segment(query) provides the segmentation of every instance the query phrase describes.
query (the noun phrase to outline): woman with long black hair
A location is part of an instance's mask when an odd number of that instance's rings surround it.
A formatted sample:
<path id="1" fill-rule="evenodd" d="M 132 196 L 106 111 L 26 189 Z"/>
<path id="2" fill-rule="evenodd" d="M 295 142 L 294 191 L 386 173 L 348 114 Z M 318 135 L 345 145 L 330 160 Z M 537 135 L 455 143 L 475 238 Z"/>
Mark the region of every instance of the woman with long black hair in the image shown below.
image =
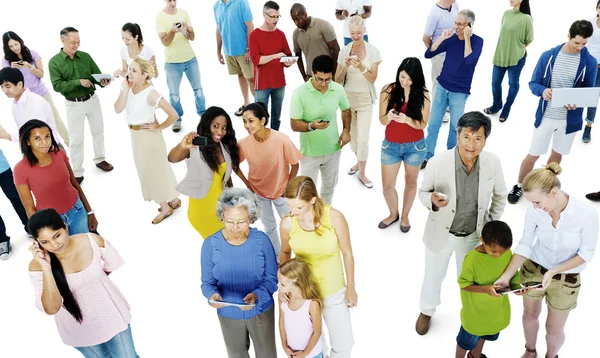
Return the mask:
<path id="1" fill-rule="evenodd" d="M 59 134 L 62 138 L 67 146 L 69 145 L 69 133 L 61 118 L 59 113 L 54 104 L 50 93 L 44 84 L 41 80 L 45 74 L 41 56 L 34 50 L 29 49 L 24 43 L 23 39 L 12 31 L 8 31 L 2 36 L 4 56 L 0 62 L 0 68 L 8 67 L 17 68 L 22 72 L 24 79 L 24 87 L 33 93 L 37 94 L 44 98 L 50 105 L 52 110 Z"/>
<path id="2" fill-rule="evenodd" d="M 416 195 L 418 174 L 427 152 L 427 147 L 424 137 L 424 129 L 427 125 L 429 117 L 431 103 L 429 93 L 425 85 L 425 80 L 422 67 L 419 59 L 413 57 L 404 59 L 398 69 L 395 82 L 387 85 L 382 89 L 380 97 L 379 118 L 382 125 L 386 126 L 385 137 L 382 144 L 381 157 L 383 193 L 391 215 L 381 221 L 378 226 L 382 230 L 401 219 L 400 228 L 405 234 L 411 228 L 408 216 Z M 403 160 L 405 165 L 405 185 L 402 212 L 399 213 L 398 194 L 396 190 L 396 182 L 400 167 Z"/>
<path id="3" fill-rule="evenodd" d="M 499 37 L 493 61 L 492 86 L 493 98 L 493 105 L 483 110 L 487 114 L 494 114 L 502 110 L 498 121 L 503 122 L 508 118 L 512 106 L 520 88 L 519 82 L 521 72 L 525 64 L 527 55 L 526 47 L 532 42 L 534 37 L 533 26 L 530 7 L 529 0 L 510 0 L 510 5 L 512 9 L 506 11 L 503 16 L 500 31 Z M 506 102 L 502 105 L 502 82 L 507 71 L 509 80 L 509 90 Z"/>
<path id="4" fill-rule="evenodd" d="M 180 193 L 189 197 L 188 218 L 192 225 L 204 239 L 223 228 L 223 224 L 215 213 L 218 199 L 225 187 L 232 187 L 231 173 L 239 171 L 240 156 L 234 129 L 230 117 L 225 110 L 219 107 L 212 106 L 203 113 L 196 131 L 188 133 L 177 146 L 171 149 L 168 155 L 169 162 L 176 163 L 186 160 L 187 172 L 183 180 L 177 185 L 177 189 Z M 195 137 L 199 140 L 198 144 L 194 144 Z"/>
<path id="5" fill-rule="evenodd" d="M 122 358 L 137 358 L 130 328 L 131 317 L 129 305 L 117 287 L 108 277 L 111 272 L 121 267 L 124 263 L 121 257 L 108 240 L 92 233 L 70 235 L 60 215 L 53 209 L 43 209 L 31 216 L 28 226 L 35 241 L 29 249 L 33 256 L 29 266 L 29 275 L 35 291 L 35 305 L 42 311 L 49 315 L 53 315 L 62 341 L 80 351 L 84 357 L 105 358 L 117 357 Z"/>

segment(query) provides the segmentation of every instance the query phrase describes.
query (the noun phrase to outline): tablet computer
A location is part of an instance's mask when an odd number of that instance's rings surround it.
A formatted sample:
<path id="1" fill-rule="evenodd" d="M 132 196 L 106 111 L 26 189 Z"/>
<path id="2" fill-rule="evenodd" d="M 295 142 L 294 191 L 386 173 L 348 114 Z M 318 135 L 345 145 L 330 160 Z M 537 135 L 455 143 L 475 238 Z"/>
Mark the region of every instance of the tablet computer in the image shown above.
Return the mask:
<path id="1" fill-rule="evenodd" d="M 600 87 L 590 87 L 588 88 L 560 88 L 552 89 L 552 99 L 551 104 L 552 108 L 561 107 L 568 105 L 575 105 L 579 108 L 588 107 L 597 107 L 600 96 Z"/>
<path id="2" fill-rule="evenodd" d="M 280 62 L 284 62 L 293 60 L 297 60 L 299 58 L 296 56 L 282 56 L 284 57 L 280 57 Z"/>
<path id="3" fill-rule="evenodd" d="M 113 78 L 111 74 L 92 74 L 93 78 L 97 81 L 99 82 L 103 79 L 110 80 Z"/>
<path id="4" fill-rule="evenodd" d="M 224 301 L 221 301 L 209 300 L 210 303 L 218 304 L 226 306 L 245 307 L 253 307 L 256 305 L 252 304 L 242 304 Z"/>

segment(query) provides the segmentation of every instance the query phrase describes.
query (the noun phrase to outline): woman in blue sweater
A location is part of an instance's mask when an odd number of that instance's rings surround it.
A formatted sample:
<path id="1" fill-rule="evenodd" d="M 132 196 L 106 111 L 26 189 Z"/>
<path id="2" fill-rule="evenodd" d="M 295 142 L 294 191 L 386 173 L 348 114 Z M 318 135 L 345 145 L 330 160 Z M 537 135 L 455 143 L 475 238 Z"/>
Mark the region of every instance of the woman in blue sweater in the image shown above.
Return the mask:
<path id="1" fill-rule="evenodd" d="M 222 192 L 217 204 L 217 215 L 224 224 L 224 228 L 206 239 L 201 250 L 201 269 L 202 291 L 212 307 L 216 308 L 229 357 L 248 357 L 248 349 L 249 335 L 252 339 L 256 357 L 276 357 L 274 306 L 273 294 L 277 289 L 277 275 L 278 267 L 274 250 L 268 235 L 249 226 L 261 217 L 261 206 L 256 196 L 249 189 L 233 188 Z"/>

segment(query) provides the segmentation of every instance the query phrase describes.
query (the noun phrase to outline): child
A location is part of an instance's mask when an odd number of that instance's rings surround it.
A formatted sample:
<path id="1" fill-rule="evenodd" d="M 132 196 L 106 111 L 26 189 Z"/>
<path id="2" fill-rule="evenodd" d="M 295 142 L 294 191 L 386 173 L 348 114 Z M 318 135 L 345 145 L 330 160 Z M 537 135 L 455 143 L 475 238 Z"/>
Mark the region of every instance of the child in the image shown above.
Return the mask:
<path id="1" fill-rule="evenodd" d="M 510 304 L 508 296 L 499 293 L 501 287 L 493 284 L 501 276 L 511 260 L 512 233 L 510 227 L 502 221 L 490 221 L 483 227 L 481 239 L 482 244 L 466 255 L 458 281 L 461 291 L 462 308 L 461 313 L 461 327 L 457 337 L 456 358 L 464 358 L 468 350 L 468 358 L 487 358 L 481 353 L 485 341 L 494 341 L 498 339 L 499 332 L 509 325 L 511 313 Z M 510 285 L 513 290 L 519 288 L 519 275 L 517 271 L 510 281 Z"/>
<path id="2" fill-rule="evenodd" d="M 322 320 L 322 302 L 317 284 L 313 278 L 308 264 L 300 259 L 294 258 L 281 265 L 278 275 L 278 285 L 280 293 L 288 294 L 289 302 L 280 302 L 279 323 L 279 329 L 283 347 L 288 357 L 301 358 L 323 358 L 322 348 L 323 344 L 321 336 Z"/>

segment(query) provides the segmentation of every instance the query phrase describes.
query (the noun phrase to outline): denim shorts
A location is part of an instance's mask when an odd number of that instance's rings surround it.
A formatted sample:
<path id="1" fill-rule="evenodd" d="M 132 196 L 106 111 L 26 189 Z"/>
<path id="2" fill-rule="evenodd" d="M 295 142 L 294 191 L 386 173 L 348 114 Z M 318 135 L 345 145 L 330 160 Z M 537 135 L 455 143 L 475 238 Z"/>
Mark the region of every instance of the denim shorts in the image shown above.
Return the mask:
<path id="1" fill-rule="evenodd" d="M 425 159 L 427 152 L 427 146 L 424 138 L 418 141 L 406 143 L 398 143 L 390 142 L 384 139 L 382 143 L 381 154 L 381 165 L 392 165 L 403 161 L 410 166 L 420 166 Z"/>
<path id="2" fill-rule="evenodd" d="M 483 339 L 487 341 L 496 341 L 499 336 L 499 332 L 493 335 L 479 336 L 473 335 L 468 332 L 461 326 L 459 333 L 456 339 L 458 346 L 465 350 L 473 350 L 477 345 L 480 339 Z"/>

